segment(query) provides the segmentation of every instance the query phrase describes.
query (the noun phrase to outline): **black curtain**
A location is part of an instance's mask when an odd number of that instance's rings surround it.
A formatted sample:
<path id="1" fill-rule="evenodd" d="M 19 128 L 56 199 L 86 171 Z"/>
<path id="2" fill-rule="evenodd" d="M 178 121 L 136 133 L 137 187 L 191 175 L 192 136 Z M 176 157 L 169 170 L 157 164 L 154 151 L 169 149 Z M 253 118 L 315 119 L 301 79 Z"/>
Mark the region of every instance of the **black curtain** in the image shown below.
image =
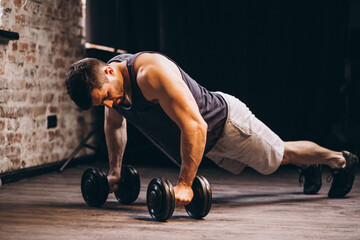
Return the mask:
<path id="1" fill-rule="evenodd" d="M 355 0 L 314 0 L 310 1 L 280 0 L 275 1 L 261 0 L 224 0 L 220 1 L 198 0 L 169 1 L 163 0 L 138 0 L 134 1 L 114 0 L 102 1 L 88 0 L 87 23 L 92 22 L 87 25 L 88 41 L 126 50 L 133 53 L 146 50 L 159 51 L 171 57 L 198 82 L 209 89 L 223 91 L 234 95 L 247 104 L 254 114 L 285 140 L 295 140 L 304 139 L 313 140 L 325 146 L 343 147 L 339 138 L 334 135 L 334 126 L 343 126 L 345 100 L 341 88 L 344 81 L 344 71 L 348 55 L 350 6 Z M 359 125 L 359 104 L 349 103 L 351 121 Z M 359 85 L 357 80 L 351 84 L 355 87 Z M 100 7 L 100 3 L 108 7 Z"/>

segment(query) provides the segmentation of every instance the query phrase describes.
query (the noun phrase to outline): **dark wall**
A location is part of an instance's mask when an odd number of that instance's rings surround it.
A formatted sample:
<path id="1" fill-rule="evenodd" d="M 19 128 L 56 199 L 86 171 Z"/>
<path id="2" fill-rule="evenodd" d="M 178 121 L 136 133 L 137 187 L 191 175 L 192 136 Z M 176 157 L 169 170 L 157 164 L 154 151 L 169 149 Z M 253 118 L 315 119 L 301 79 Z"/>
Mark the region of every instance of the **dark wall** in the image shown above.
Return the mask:
<path id="1" fill-rule="evenodd" d="M 90 28 L 99 30 L 101 34 L 95 33 L 93 29 L 87 40 L 98 43 L 103 42 L 109 45 L 132 52 L 147 50 L 161 51 L 171 57 L 196 80 L 210 90 L 219 90 L 235 95 L 247 104 L 257 117 L 264 122 L 285 140 L 309 139 L 326 146 L 338 148 L 348 147 L 357 148 L 360 140 L 339 136 L 350 130 L 359 131 L 359 106 L 357 94 L 351 92 L 359 86 L 359 79 L 352 79 L 347 92 L 341 91 L 346 81 L 344 77 L 345 62 L 358 62 L 358 56 L 350 58 L 348 53 L 359 50 L 349 49 L 349 17 L 351 8 L 357 0 L 330 0 L 296 1 L 283 0 L 275 1 L 261 0 L 233 1 L 228 0 L 222 1 L 195 0 L 171 1 L 162 0 L 152 1 L 147 0 L 129 1 L 120 0 L 108 6 L 118 6 L 118 17 L 108 16 L 114 9 L 106 13 L 90 11 L 88 17 L 92 18 Z M 101 18 L 106 16 L 110 20 L 119 19 L 117 30 L 106 31 L 100 26 Z M 352 72 L 356 73 L 359 65 L 353 64 Z M 87 0 L 90 5 L 101 1 Z M 118 39 L 110 43 L 108 39 Z"/>

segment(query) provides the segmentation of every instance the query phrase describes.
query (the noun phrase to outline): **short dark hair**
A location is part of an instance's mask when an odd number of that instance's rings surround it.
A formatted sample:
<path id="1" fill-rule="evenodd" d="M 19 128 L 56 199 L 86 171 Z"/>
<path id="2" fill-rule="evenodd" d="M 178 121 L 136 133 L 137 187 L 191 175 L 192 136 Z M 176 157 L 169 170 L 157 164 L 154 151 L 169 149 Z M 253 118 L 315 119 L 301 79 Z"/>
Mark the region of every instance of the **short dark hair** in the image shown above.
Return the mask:
<path id="1" fill-rule="evenodd" d="M 105 74 L 100 69 L 107 64 L 95 58 L 85 58 L 71 65 L 67 73 L 65 83 L 68 93 L 77 106 L 84 110 L 89 109 L 92 105 L 91 90 L 95 88 L 101 88 L 106 79 Z"/>

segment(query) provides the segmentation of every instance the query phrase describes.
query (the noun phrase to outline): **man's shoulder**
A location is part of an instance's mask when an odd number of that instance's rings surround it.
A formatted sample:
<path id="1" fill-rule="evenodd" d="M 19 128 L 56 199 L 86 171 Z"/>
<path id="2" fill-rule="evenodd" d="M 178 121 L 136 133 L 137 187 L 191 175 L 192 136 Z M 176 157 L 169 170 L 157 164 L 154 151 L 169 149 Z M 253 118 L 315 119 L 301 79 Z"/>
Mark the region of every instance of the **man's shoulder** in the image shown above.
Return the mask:
<path id="1" fill-rule="evenodd" d="M 156 63 L 156 61 L 161 61 L 164 57 L 165 56 L 157 52 L 141 52 L 136 54 L 137 55 L 135 61 L 135 63 L 142 64 L 146 64 L 148 65 L 152 63 Z"/>
<path id="2" fill-rule="evenodd" d="M 139 54 L 134 61 L 133 66 L 134 70 L 137 74 L 141 73 L 141 76 L 147 76 L 152 74 L 161 69 L 162 64 L 168 59 L 164 58 L 161 54 L 154 52 L 144 52 L 140 54 Z"/>
<path id="3" fill-rule="evenodd" d="M 133 54 L 119 54 L 121 55 L 117 55 L 110 59 L 107 63 L 108 64 L 112 63 L 113 62 L 122 62 L 127 60 L 134 56 Z"/>

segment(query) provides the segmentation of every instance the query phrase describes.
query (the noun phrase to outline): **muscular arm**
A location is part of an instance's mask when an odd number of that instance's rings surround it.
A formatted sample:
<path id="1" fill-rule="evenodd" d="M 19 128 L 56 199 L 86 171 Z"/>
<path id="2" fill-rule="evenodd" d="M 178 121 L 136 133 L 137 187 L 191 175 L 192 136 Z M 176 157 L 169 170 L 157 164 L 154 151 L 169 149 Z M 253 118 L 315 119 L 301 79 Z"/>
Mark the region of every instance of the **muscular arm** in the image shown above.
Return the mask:
<path id="1" fill-rule="evenodd" d="M 189 187 L 192 195 L 191 187 L 200 163 L 202 159 L 206 143 L 207 125 L 200 113 L 194 98 L 187 86 L 182 79 L 179 70 L 173 67 L 173 63 L 163 57 L 155 56 L 147 62 L 145 57 L 143 67 L 139 67 L 137 78 L 139 86 L 145 98 L 153 102 L 160 104 L 162 108 L 171 119 L 177 124 L 181 131 L 181 144 L 180 148 L 182 161 L 177 185 L 175 188 L 175 194 L 179 193 L 183 189 L 189 191 Z M 189 199 L 182 199 L 176 196 L 177 206 L 180 206 L 189 203 Z"/>
<path id="2" fill-rule="evenodd" d="M 109 192 L 117 191 L 118 186 L 114 184 L 120 180 L 120 175 L 123 155 L 127 141 L 126 124 L 126 120 L 115 110 L 111 108 L 105 107 L 105 117 L 104 128 L 107 145 L 109 161 L 109 172 L 108 176 L 109 186 Z"/>

